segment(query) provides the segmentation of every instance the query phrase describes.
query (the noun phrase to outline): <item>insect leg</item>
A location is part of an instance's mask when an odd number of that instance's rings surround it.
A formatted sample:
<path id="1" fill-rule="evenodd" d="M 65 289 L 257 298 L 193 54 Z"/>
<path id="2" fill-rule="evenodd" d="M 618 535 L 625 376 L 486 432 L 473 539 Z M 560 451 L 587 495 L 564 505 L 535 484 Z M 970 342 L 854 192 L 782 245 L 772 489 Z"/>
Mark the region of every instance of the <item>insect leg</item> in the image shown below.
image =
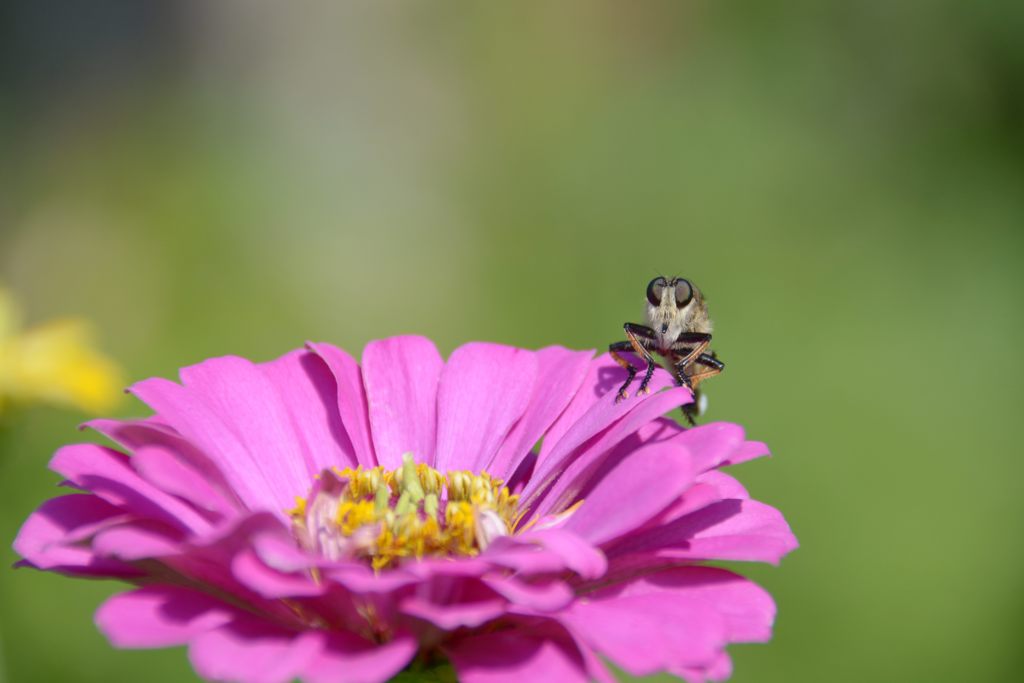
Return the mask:
<path id="1" fill-rule="evenodd" d="M 683 381 L 688 381 L 693 393 L 694 401 L 681 407 L 683 413 L 690 425 L 695 426 L 698 413 L 701 394 L 698 387 L 703 380 L 718 374 L 724 369 L 725 364 L 717 358 L 713 351 L 711 354 L 701 353 L 690 366 L 685 367 L 679 366 L 674 366 L 677 373 L 677 381 L 682 385 Z M 685 373 L 687 368 L 695 368 L 696 365 L 704 366 L 705 369 L 695 371 L 689 374 Z M 684 380 L 678 379 L 681 374 Z"/>
<path id="2" fill-rule="evenodd" d="M 674 355 L 673 366 L 673 372 L 676 382 L 676 386 L 686 386 L 692 389 L 692 385 L 689 377 L 685 371 L 685 366 Z"/>
<path id="3" fill-rule="evenodd" d="M 699 400 L 699 392 L 694 389 L 694 401 L 691 403 L 685 404 L 681 406 L 681 410 L 684 416 L 691 427 L 696 425 L 696 420 L 699 410 L 698 404 Z"/>
<path id="4" fill-rule="evenodd" d="M 725 366 L 712 354 L 703 353 L 711 341 L 711 335 L 704 333 L 683 333 L 673 346 L 671 353 L 673 360 L 673 367 L 677 385 L 689 387 L 693 395 L 693 403 L 681 405 L 681 411 L 691 426 L 695 426 L 700 396 L 698 385 L 702 380 L 719 373 Z M 686 371 L 695 363 L 711 368 L 711 369 L 690 374 Z"/>
<path id="5" fill-rule="evenodd" d="M 627 371 L 628 375 L 626 381 L 620 388 L 616 397 L 616 402 L 622 400 L 628 396 L 627 389 L 633 380 L 638 371 L 634 365 L 624 358 L 620 356 L 618 352 L 629 351 L 634 351 L 631 342 L 627 341 L 621 341 L 609 345 L 609 353 L 613 360 Z"/>
<path id="6" fill-rule="evenodd" d="M 697 358 L 701 356 L 711 341 L 711 335 L 706 333 L 682 333 L 672 346 L 671 350 L 674 360 L 673 364 L 676 370 L 676 378 L 679 385 L 693 388 L 690 378 L 684 370 Z"/>
<path id="7" fill-rule="evenodd" d="M 653 370 L 654 361 L 646 346 L 652 343 L 655 334 L 649 328 L 631 323 L 625 323 L 624 328 L 628 341 L 615 343 L 609 346 L 610 355 L 620 366 L 627 370 L 628 375 L 626 380 L 620 388 L 616 397 L 616 402 L 628 397 L 628 388 L 638 371 L 636 367 L 620 356 L 617 352 L 632 351 L 645 360 L 648 365 L 642 389 L 646 389 L 646 385 Z"/>
<path id="8" fill-rule="evenodd" d="M 647 367 L 645 373 L 638 390 L 637 395 L 643 395 L 649 393 L 648 387 L 651 380 L 657 364 L 647 348 L 655 343 L 655 335 L 652 329 L 640 325 L 630 324 L 626 324 L 625 329 L 627 335 L 636 348 L 638 343 L 642 346 L 636 349 L 644 358 L 647 363 Z"/>
<path id="9" fill-rule="evenodd" d="M 692 384 L 693 391 L 696 391 L 699 383 L 708 378 L 715 376 L 724 370 L 725 364 L 721 361 L 713 354 L 702 353 L 694 360 L 694 365 L 703 365 L 705 369 L 695 371 L 688 375 L 688 378 Z"/>

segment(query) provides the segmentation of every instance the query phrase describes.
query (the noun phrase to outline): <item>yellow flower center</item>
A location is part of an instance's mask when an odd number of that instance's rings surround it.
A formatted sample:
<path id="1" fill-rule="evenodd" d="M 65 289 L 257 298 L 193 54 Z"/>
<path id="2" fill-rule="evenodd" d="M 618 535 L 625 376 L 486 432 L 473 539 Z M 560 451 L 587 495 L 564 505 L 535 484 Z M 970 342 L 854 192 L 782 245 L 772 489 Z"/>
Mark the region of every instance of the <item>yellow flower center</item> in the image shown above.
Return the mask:
<path id="1" fill-rule="evenodd" d="M 402 466 L 391 471 L 382 467 L 326 470 L 320 474 L 309 500 L 299 497 L 295 508 L 288 511 L 296 537 L 304 548 L 320 552 L 331 559 L 350 558 L 365 559 L 376 570 L 393 567 L 406 558 L 476 555 L 497 537 L 510 534 L 519 521 L 518 496 L 511 494 L 501 479 L 493 478 L 487 472 L 449 471 L 446 475 L 424 464 L 414 464 L 411 454 L 404 454 Z"/>

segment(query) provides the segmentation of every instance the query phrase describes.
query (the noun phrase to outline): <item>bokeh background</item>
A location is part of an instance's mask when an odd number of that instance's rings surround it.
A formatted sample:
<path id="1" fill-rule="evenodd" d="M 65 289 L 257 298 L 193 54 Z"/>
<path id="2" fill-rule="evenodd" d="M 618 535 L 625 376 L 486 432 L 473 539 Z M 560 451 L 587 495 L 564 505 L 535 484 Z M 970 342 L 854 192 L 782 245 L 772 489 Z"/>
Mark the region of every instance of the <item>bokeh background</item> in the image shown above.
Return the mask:
<path id="1" fill-rule="evenodd" d="M 1024 400 L 1024 4 L 935 0 L 484 3 L 373 2 L 309 6 L 267 2 L 4 2 L 0 17 L 0 281 L 18 295 L 32 322 L 72 314 L 88 317 L 132 382 L 225 352 L 268 360 L 310 339 L 332 341 L 356 353 L 370 339 L 401 333 L 428 334 L 445 354 L 465 340 L 597 348 L 619 338 L 623 321 L 640 319 L 645 285 L 656 274 L 689 276 L 707 292 L 726 373 L 707 384 L 711 419 L 740 422 L 776 456 L 737 468 L 754 495 L 783 509 L 803 545 L 780 566 L 744 568 L 774 593 L 780 607 L 771 645 L 734 647 L 737 682 L 1016 680 L 1024 666 L 1024 457 L 1017 434 Z M 182 651 L 114 652 L 92 626 L 92 610 L 118 586 L 0 569 L 0 681 L 195 681 Z M 30 405 L 3 415 L 0 437 L 0 565 L 16 561 L 9 545 L 26 514 L 56 489 L 45 463 L 56 446 L 79 438 L 80 411 Z M 140 415 L 145 409 L 125 397 L 115 414 Z"/>

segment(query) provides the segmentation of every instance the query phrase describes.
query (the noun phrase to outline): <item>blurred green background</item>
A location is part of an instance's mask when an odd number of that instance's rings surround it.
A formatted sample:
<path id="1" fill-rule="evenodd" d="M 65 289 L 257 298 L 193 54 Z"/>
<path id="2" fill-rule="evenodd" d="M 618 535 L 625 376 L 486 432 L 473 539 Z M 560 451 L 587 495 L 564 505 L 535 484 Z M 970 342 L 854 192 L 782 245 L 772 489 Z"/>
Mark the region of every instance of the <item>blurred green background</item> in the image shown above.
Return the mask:
<path id="1" fill-rule="evenodd" d="M 785 2 L 362 3 L 301 7 L 291 3 L 22 2 L 0 8 L 0 281 L 15 290 L 33 321 L 80 313 L 93 321 L 132 382 L 226 352 L 267 360 L 311 339 L 332 341 L 356 353 L 371 339 L 404 332 L 429 335 L 445 354 L 465 340 L 597 348 L 619 338 L 623 321 L 641 319 L 645 283 L 656 274 L 689 276 L 705 290 L 716 322 L 715 347 L 729 369 L 707 385 L 711 419 L 737 421 L 776 455 L 735 470 L 755 496 L 783 509 L 803 545 L 780 566 L 743 568 L 774 593 L 780 608 L 775 639 L 769 646 L 735 646 L 736 682 L 1016 680 L 1024 666 L 1023 458 L 1011 425 L 1021 419 L 1024 334 L 1024 6 L 1019 2 L 789 0 Z M 0 681 L 195 681 L 182 651 L 116 652 L 94 630 L 91 612 L 115 587 L 22 570 L 0 572 Z M 8 543 L 30 510 L 57 490 L 45 463 L 56 446 L 77 439 L 82 413 L 35 406 L 6 415 L 0 434 L 0 564 L 16 561 Z M 118 414 L 142 414 L 144 407 L 126 399 Z"/>

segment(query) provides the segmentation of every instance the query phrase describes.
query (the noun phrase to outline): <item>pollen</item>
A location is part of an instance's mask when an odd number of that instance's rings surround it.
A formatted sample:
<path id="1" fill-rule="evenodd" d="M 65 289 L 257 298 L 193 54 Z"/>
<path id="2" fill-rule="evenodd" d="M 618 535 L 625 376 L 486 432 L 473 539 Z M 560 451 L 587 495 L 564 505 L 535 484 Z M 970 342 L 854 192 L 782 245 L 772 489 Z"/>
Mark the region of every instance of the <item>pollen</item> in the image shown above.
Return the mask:
<path id="1" fill-rule="evenodd" d="M 401 467 L 393 470 L 363 467 L 325 470 L 317 478 L 307 498 L 297 497 L 295 507 L 287 511 L 296 537 L 302 547 L 322 554 L 331 559 L 361 559 L 378 571 L 394 567 L 407 560 L 428 557 L 469 556 L 478 554 L 499 536 L 510 534 L 520 519 L 518 496 L 511 493 L 502 480 L 483 472 L 453 471 L 443 474 L 427 465 L 413 463 L 412 454 L 406 453 Z"/>

